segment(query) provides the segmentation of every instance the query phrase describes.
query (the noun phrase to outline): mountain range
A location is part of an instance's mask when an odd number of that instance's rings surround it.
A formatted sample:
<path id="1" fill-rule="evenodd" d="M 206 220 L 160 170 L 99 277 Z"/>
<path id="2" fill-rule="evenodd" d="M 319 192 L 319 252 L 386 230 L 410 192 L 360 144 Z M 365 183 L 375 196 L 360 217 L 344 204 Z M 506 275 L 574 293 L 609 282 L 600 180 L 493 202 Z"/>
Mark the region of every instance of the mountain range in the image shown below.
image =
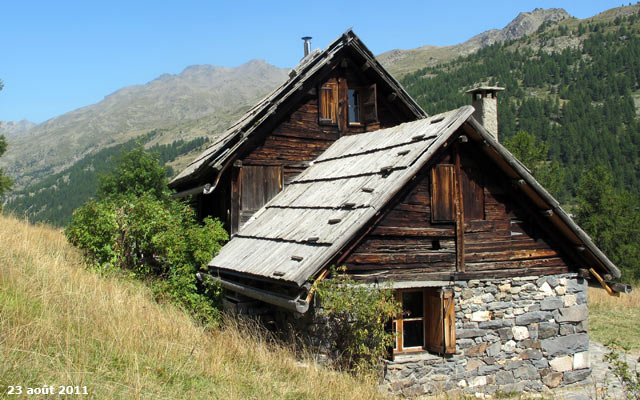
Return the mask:
<path id="1" fill-rule="evenodd" d="M 29 130 L 37 125 L 36 123 L 24 119 L 20 121 L 0 121 L 0 135 L 7 137 L 17 136 Z"/>
<path id="2" fill-rule="evenodd" d="M 99 103 L 78 109 L 34 126 L 20 134 L 7 134 L 9 145 L 7 152 L 0 160 L 0 166 L 15 179 L 17 189 L 42 178 L 68 167 L 85 156 L 102 148 L 115 145 L 158 128 L 166 128 L 172 137 L 157 137 L 156 143 L 170 142 L 181 139 L 187 140 L 221 131 L 246 109 L 286 79 L 288 70 L 275 67 L 262 60 L 253 60 L 235 68 L 219 67 L 207 65 L 190 66 L 178 75 L 164 74 L 146 84 L 125 87 L 107 96 Z M 7 126 L 18 126 L 22 123 L 8 123 Z"/>
<path id="3" fill-rule="evenodd" d="M 85 156 L 159 128 L 165 129 L 166 134 L 156 136 L 152 144 L 167 144 L 175 140 L 189 140 L 197 137 L 210 136 L 223 130 L 260 98 L 286 79 L 287 70 L 275 67 L 262 60 L 253 60 L 234 68 L 200 65 L 187 67 L 180 75 L 164 74 L 146 84 L 125 87 L 105 97 L 101 102 L 75 110 L 37 125 L 27 121 L 3 123 L 0 127 L 0 134 L 5 134 L 9 141 L 8 151 L 0 160 L 0 165 L 16 182 L 16 188 L 23 188 L 70 166 Z M 398 77 L 428 64 L 471 53 L 492 43 L 521 37 L 536 31 L 542 23 L 558 21 L 570 16 L 562 9 L 537 10 L 521 13 L 502 30 L 495 29 L 482 33 L 459 45 L 444 47 L 427 46 L 405 51 L 395 50 L 379 55 L 380 62 Z M 180 158 L 174 164 L 179 169 L 188 160 Z"/>
<path id="4" fill-rule="evenodd" d="M 554 23 L 571 17 L 565 10 L 556 8 L 548 9 L 542 9 L 538 8 L 530 12 L 521 12 L 518 16 L 502 29 L 492 29 L 479 34 L 460 44 L 440 47 L 428 45 L 408 50 L 395 49 L 377 56 L 378 60 L 393 74 L 398 77 L 414 71 L 425 66 L 429 66 L 448 61 L 460 56 L 471 54 L 484 47 L 495 43 L 518 39 L 537 31 L 545 23 Z"/>
<path id="5" fill-rule="evenodd" d="M 262 60 L 252 60 L 240 66 L 232 68 L 203 65 L 188 67 L 178 75 L 164 74 L 146 84 L 126 87 L 107 96 L 99 103 L 87 106 L 36 125 L 28 121 L 1 123 L 0 134 L 7 136 L 9 143 L 8 151 L 0 160 L 0 167 L 16 180 L 15 191 L 8 198 L 23 203 L 16 210 L 29 209 L 29 197 L 52 186 L 45 178 L 56 176 L 63 180 L 68 179 L 67 169 L 83 160 L 82 165 L 91 165 L 91 156 L 105 157 L 99 152 L 127 143 L 136 138 L 144 138 L 145 146 L 157 148 L 163 145 L 185 149 L 185 153 L 167 159 L 174 171 L 179 171 L 201 149 L 193 146 L 206 138 L 210 139 L 221 132 L 263 96 L 287 78 L 288 70 L 275 67 Z M 416 86 L 417 73 L 426 67 L 443 64 L 460 56 L 470 56 L 495 43 L 517 43 L 516 47 L 553 52 L 568 48 L 579 49 L 588 34 L 574 34 L 583 23 L 590 26 L 638 13 L 639 5 L 611 9 L 591 18 L 580 20 L 572 17 L 562 9 L 539 9 L 521 13 L 503 29 L 494 29 L 480 34 L 459 45 L 442 47 L 426 46 L 408 50 L 394 50 L 377 56 L 382 64 L 393 73 L 421 104 L 428 100 L 424 91 Z M 522 85 L 530 97 L 548 96 L 550 92 Z M 424 107 L 430 107 L 436 104 L 432 98 Z M 640 95 L 633 93 L 634 98 L 640 105 Z M 513 89 L 522 90 L 517 83 Z M 459 90 L 463 87 L 455 87 L 450 90 Z"/>

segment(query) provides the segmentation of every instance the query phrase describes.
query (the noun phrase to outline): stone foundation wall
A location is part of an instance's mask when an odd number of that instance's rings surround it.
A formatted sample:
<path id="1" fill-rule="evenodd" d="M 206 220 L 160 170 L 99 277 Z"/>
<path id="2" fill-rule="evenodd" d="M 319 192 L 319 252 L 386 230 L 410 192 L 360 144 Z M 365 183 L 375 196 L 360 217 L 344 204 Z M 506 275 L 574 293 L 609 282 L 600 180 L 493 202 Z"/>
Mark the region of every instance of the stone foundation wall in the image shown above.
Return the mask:
<path id="1" fill-rule="evenodd" d="M 491 280 L 476 280 L 455 283 L 456 321 L 456 355 L 442 356 L 426 353 L 399 355 L 385 365 L 384 386 L 391 391 L 409 396 L 418 394 L 457 391 L 465 393 L 493 393 L 499 390 L 505 392 L 541 391 L 586 380 L 590 376 L 587 296 L 586 281 L 571 274 L 541 277 L 526 277 Z"/>

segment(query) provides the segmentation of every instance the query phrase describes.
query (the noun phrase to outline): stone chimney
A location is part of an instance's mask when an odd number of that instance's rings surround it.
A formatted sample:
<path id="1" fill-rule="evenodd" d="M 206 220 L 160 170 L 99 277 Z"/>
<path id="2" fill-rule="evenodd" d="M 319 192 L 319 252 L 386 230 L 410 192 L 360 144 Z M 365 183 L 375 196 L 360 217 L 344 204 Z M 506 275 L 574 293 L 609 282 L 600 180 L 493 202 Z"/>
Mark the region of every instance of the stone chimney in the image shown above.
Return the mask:
<path id="1" fill-rule="evenodd" d="M 472 97 L 472 105 L 475 110 L 473 117 L 481 124 L 498 140 L 498 126 L 497 103 L 497 92 L 505 90 L 501 87 L 481 86 L 467 91 L 466 93 L 470 93 Z"/>

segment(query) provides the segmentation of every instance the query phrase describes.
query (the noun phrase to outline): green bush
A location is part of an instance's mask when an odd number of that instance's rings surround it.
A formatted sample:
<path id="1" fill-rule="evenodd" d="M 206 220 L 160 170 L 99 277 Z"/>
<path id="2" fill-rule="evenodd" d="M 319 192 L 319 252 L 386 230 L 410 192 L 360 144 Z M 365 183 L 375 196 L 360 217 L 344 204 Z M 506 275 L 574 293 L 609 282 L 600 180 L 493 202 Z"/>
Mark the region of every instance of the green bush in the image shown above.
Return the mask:
<path id="1" fill-rule="evenodd" d="M 376 371 L 382 358 L 386 356 L 394 341 L 394 334 L 386 329 L 387 324 L 400 310 L 400 306 L 395 300 L 391 286 L 377 286 L 359 285 L 344 273 L 345 267 L 332 271 L 331 278 L 318 282 L 317 292 L 320 302 L 318 314 L 327 318 L 328 337 L 337 354 L 337 366 L 359 373 L 372 373 Z"/>
<path id="2" fill-rule="evenodd" d="M 74 211 L 72 220 L 64 231 L 70 243 L 84 250 L 88 263 L 104 271 L 115 269 L 124 271 L 132 277 L 149 282 L 158 298 L 176 303 L 204 322 L 211 322 L 217 319 L 219 305 L 220 289 L 215 286 L 201 287 L 194 276 L 200 268 L 211 260 L 229 237 L 219 221 L 207 218 L 199 225 L 192 209 L 179 201 L 170 198 L 166 185 L 166 177 L 158 181 L 159 172 L 165 173 L 154 157 L 146 153 L 140 147 L 120 157 L 120 162 L 111 175 L 101 179 L 100 195 L 102 200 L 89 202 Z"/>

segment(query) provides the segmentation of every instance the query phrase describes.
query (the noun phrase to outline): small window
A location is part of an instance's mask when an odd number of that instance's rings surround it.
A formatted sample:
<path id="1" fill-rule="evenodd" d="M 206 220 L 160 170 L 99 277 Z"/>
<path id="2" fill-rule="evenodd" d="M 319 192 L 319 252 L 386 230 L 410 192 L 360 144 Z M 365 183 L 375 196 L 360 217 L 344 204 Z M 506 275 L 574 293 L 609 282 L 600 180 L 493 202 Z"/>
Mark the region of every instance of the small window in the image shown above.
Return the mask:
<path id="1" fill-rule="evenodd" d="M 331 78 L 319 87 L 318 104 L 319 124 L 324 125 L 338 125 L 338 119 L 340 119 L 340 124 L 369 125 L 378 123 L 376 85 L 374 84 L 367 86 L 349 86 L 347 81 Z"/>
<path id="2" fill-rule="evenodd" d="M 359 90 L 353 89 L 348 89 L 348 118 L 349 116 L 348 123 L 360 123 L 360 94 Z"/>
<path id="3" fill-rule="evenodd" d="M 397 318 L 393 320 L 391 325 L 396 336 L 394 346 L 394 353 L 426 350 L 442 354 L 455 354 L 455 310 L 452 291 L 448 291 L 438 288 L 424 288 L 396 291 L 396 299 L 402 306 L 402 312 Z"/>

